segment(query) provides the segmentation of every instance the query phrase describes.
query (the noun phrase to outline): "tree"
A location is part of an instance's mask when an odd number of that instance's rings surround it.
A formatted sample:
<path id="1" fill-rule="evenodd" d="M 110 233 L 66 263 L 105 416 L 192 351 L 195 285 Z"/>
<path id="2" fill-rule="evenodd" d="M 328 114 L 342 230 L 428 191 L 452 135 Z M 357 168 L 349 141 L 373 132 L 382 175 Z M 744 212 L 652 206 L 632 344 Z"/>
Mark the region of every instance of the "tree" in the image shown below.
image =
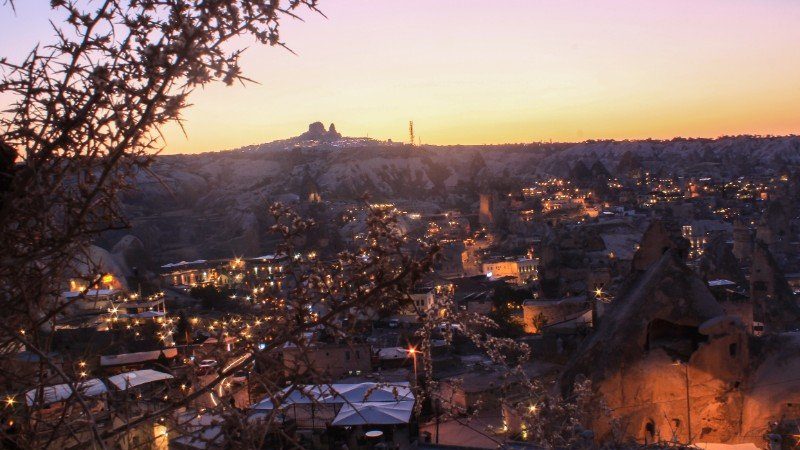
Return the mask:
<path id="1" fill-rule="evenodd" d="M 531 324 L 533 328 L 539 332 L 543 327 L 547 325 L 548 321 L 544 314 L 540 312 L 537 315 L 532 318 L 532 322 Z"/>
<path id="2" fill-rule="evenodd" d="M 493 308 L 490 317 L 498 326 L 502 336 L 511 337 L 518 337 L 524 334 L 524 327 L 519 313 L 523 302 L 533 296 L 529 289 L 516 289 L 506 284 L 501 284 L 494 290 L 492 298 Z"/>
<path id="3" fill-rule="evenodd" d="M 169 122 L 177 122 L 190 94 L 197 88 L 216 81 L 231 83 L 247 80 L 238 65 L 242 51 L 229 48 L 228 42 L 240 35 L 251 35 L 261 44 L 284 46 L 279 35 L 279 21 L 303 6 L 317 11 L 317 0 L 292 0 L 287 3 L 261 0 L 199 1 L 187 0 L 108 0 L 87 4 L 79 1 L 53 0 L 52 8 L 66 16 L 65 23 L 55 26 L 55 42 L 34 48 L 24 61 L 16 63 L 0 58 L 0 93 L 13 99 L 9 110 L 0 115 L 0 146 L 3 154 L 0 214 L 0 302 L 8 313 L 3 332 L 5 345 L 20 345 L 41 350 L 36 344 L 18 334 L 21 329 L 34 331 L 51 322 L 60 309 L 53 301 L 60 293 L 60 283 L 75 265 L 76 257 L 102 232 L 128 226 L 118 204 L 118 194 L 130 188 L 130 177 L 146 169 L 162 144 L 160 129 Z M 90 287 L 100 279 L 101 273 L 84 274 Z"/>
<path id="4" fill-rule="evenodd" d="M 6 315 L 0 325 L 0 350 L 5 360 L 23 347 L 43 360 L 40 371 L 56 373 L 54 381 L 69 383 L 75 391 L 75 381 L 49 358 L 49 331 L 67 303 L 58 301 L 64 279 L 75 272 L 78 258 L 101 232 L 128 226 L 119 206 L 118 194 L 130 188 L 131 176 L 146 170 L 162 144 L 160 129 L 168 123 L 178 121 L 192 91 L 211 82 L 246 82 L 239 65 L 241 50 L 229 47 L 231 39 L 248 34 L 261 44 L 286 47 L 280 39 L 279 24 L 284 17 L 295 17 L 301 6 L 317 12 L 317 0 L 290 0 L 286 2 L 259 0 L 196 1 L 192 0 L 104 0 L 95 2 L 52 0 L 52 9 L 66 18 L 62 24 L 54 24 L 54 42 L 34 48 L 22 62 L 0 58 L 0 94 L 12 102 L 0 116 L 0 274 L 0 303 Z M 87 420 L 90 436 L 81 439 L 104 443 L 106 438 L 93 420 Z M 96 268 L 82 274 L 88 286 L 96 285 L 104 275 Z M 21 379 L 4 364 L 0 374 L 10 385 Z M 88 403 L 79 394 L 75 399 L 88 418 L 92 417 Z"/>
<path id="5" fill-rule="evenodd" d="M 516 431 L 522 439 L 545 448 L 592 448 L 594 435 L 586 426 L 590 421 L 592 414 L 599 409 L 603 411 L 607 410 L 604 404 L 598 401 L 591 387 L 591 381 L 584 380 L 576 383 L 568 396 L 564 396 L 554 393 L 541 384 L 535 382 L 531 386 L 533 394 L 530 398 L 516 404 L 512 413 L 519 423 Z"/>
<path id="6" fill-rule="evenodd" d="M 224 302 L 228 302 L 228 290 L 209 284 L 208 285 L 198 286 L 191 288 L 189 294 L 194 298 L 199 299 L 204 309 L 218 309 L 223 306 Z"/>
<path id="7" fill-rule="evenodd" d="M 182 341 L 185 345 L 189 345 L 192 341 L 191 337 L 192 333 L 192 324 L 186 316 L 185 311 L 181 310 L 179 314 L 177 323 L 176 324 L 176 333 L 178 341 Z"/>

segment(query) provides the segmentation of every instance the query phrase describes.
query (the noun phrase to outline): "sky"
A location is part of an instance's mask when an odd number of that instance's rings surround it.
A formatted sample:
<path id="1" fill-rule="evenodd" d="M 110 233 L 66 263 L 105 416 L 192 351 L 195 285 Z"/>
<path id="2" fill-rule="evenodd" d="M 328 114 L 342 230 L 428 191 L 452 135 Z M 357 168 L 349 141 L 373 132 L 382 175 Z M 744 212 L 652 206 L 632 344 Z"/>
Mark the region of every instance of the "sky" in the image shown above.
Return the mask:
<path id="1" fill-rule="evenodd" d="M 176 125 L 166 128 L 166 153 L 188 153 L 227 149 L 297 136 L 313 121 L 333 122 L 343 135 L 407 141 L 409 120 L 413 120 L 416 132 L 423 144 L 466 144 L 719 136 L 737 134 L 798 134 L 800 125 L 800 1 L 794 0 L 444 0 L 320 0 L 320 7 L 328 18 L 310 12 L 301 14 L 305 21 L 283 20 L 282 38 L 297 55 L 278 48 L 260 47 L 247 40 L 240 44 L 249 47 L 242 60 L 245 75 L 260 83 L 231 87 L 215 84 L 193 94 L 191 107 L 184 112 L 186 137 Z M 0 9 L 0 55 L 19 59 L 35 42 L 47 42 L 50 35 L 46 19 L 48 0 L 17 0 L 17 15 Z"/>

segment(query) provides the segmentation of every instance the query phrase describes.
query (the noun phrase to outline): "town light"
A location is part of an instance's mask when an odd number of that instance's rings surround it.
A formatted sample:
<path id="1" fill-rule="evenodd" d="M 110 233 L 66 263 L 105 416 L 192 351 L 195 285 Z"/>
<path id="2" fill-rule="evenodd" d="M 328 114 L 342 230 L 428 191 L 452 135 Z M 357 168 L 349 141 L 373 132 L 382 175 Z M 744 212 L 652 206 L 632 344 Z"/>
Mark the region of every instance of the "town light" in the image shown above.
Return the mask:
<path id="1" fill-rule="evenodd" d="M 414 382 L 415 386 L 418 381 L 417 366 L 417 360 L 416 356 L 417 352 L 415 347 L 411 346 L 407 349 L 409 354 L 413 359 L 414 377 Z"/>

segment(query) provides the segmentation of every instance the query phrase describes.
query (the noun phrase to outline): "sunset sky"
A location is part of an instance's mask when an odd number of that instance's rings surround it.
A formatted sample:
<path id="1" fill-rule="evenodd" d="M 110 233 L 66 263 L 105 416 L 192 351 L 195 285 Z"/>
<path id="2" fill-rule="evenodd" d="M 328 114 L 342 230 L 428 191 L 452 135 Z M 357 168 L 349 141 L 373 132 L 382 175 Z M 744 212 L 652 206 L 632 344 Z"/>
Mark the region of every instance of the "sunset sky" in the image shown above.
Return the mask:
<path id="1" fill-rule="evenodd" d="M 493 2 L 469 0 L 322 0 L 319 5 L 329 19 L 305 12 L 305 22 L 285 20 L 282 37 L 298 56 L 277 48 L 250 47 L 243 59 L 245 74 L 262 84 L 228 88 L 218 84 L 194 94 L 193 105 L 185 114 L 188 139 L 174 126 L 167 131 L 167 153 L 219 150 L 295 136 L 314 121 L 333 122 L 344 135 L 406 140 L 408 120 L 413 120 L 423 143 L 433 144 L 577 141 L 593 138 L 655 138 L 713 136 L 728 134 L 787 134 L 800 132 L 800 1 L 792 0 L 502 0 Z M 6 8 L 0 12 L 0 55 L 19 59 L 35 42 L 49 40 L 46 0 L 18 0 L 16 17 Z"/>

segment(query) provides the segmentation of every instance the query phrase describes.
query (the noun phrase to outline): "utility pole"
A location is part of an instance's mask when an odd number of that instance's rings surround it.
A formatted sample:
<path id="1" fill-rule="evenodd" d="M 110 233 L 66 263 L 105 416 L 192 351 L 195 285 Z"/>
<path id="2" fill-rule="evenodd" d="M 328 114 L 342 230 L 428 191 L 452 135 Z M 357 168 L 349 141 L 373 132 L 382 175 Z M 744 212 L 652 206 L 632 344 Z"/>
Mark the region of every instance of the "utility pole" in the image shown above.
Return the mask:
<path id="1" fill-rule="evenodd" d="M 408 352 L 413 358 L 414 380 L 414 385 L 416 386 L 418 381 L 417 366 L 417 358 L 416 356 L 417 352 L 415 347 L 410 347 L 408 351 Z"/>
<path id="2" fill-rule="evenodd" d="M 688 362 L 684 364 L 685 374 L 686 398 L 687 417 L 688 443 L 690 446 L 692 443 L 692 432 L 691 415 L 690 394 L 689 371 L 689 367 Z"/>
<path id="3" fill-rule="evenodd" d="M 688 362 L 684 363 L 680 360 L 676 360 L 672 365 L 679 366 L 683 366 L 684 368 L 685 381 L 686 401 L 686 414 L 687 422 L 688 444 L 691 445 L 692 443 L 691 407 L 690 396 L 689 369 Z"/>
<path id="4" fill-rule="evenodd" d="M 434 403 L 435 409 L 435 444 L 439 445 L 439 435 L 440 415 L 440 409 L 441 407 L 440 400 L 437 396 Z"/>

